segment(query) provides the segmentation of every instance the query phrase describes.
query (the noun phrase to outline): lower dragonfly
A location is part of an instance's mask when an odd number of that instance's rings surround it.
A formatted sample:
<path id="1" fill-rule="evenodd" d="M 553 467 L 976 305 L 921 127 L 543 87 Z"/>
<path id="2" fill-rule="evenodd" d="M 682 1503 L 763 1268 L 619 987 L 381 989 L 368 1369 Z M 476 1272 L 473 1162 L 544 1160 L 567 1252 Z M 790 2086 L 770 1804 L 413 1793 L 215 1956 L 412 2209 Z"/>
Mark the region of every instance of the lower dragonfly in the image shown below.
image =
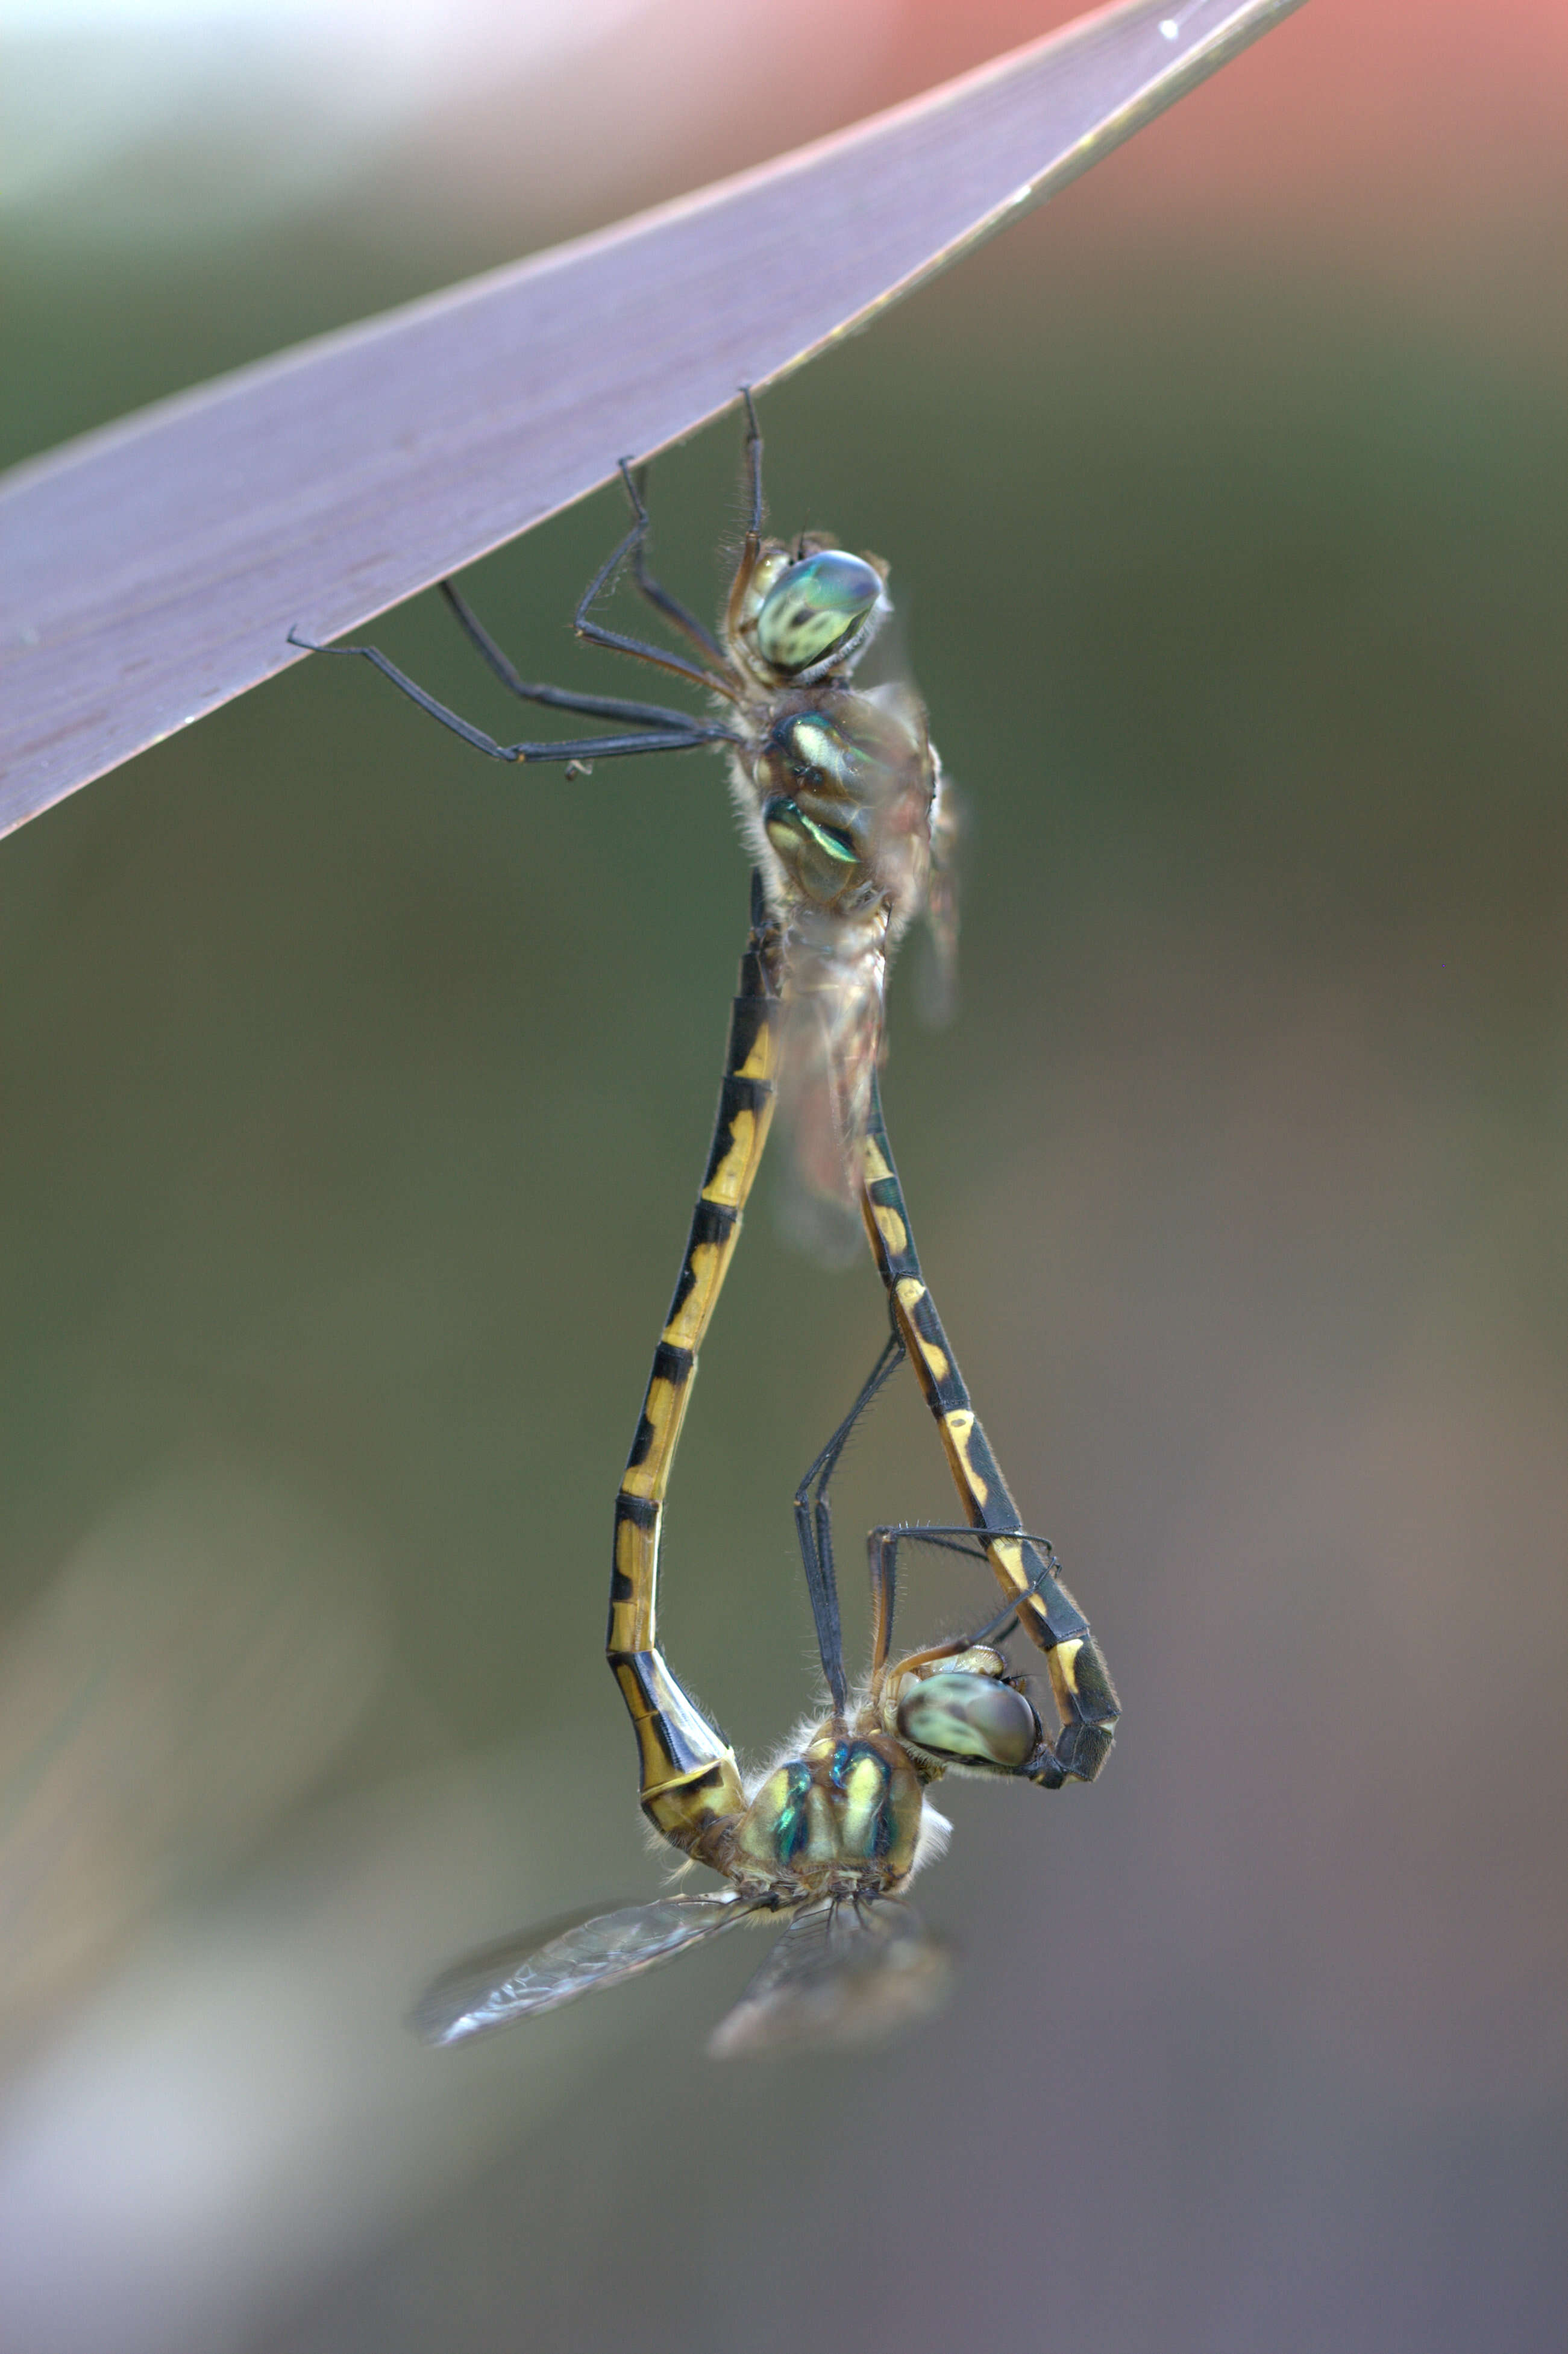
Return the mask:
<path id="1" fill-rule="evenodd" d="M 803 2043 L 854 2043 L 926 2013 L 941 1996 L 947 1964 L 901 1893 L 916 1871 L 945 1844 L 947 1826 L 926 1798 L 927 1787 L 953 1768 L 1027 1779 L 1048 1788 L 1094 1777 L 1109 1749 L 1119 1704 L 1086 1622 L 1060 1581 L 1051 1546 L 1024 1532 L 964 1387 L 921 1273 L 874 1081 L 864 1147 L 863 1204 L 892 1308 L 895 1330 L 853 1405 L 796 1491 L 796 1517 L 831 1709 L 787 1755 L 747 1786 L 732 1749 L 679 1684 L 657 1644 L 656 1599 L 663 1504 L 701 1345 L 725 1278 L 772 1119 L 779 1012 L 778 938 L 760 885 L 754 883 L 753 925 L 734 1006 L 715 1131 L 670 1312 L 658 1345 L 636 1438 L 618 1497 L 607 1653 L 640 1744 L 641 1807 L 652 1826 L 689 1861 L 714 1869 L 726 1886 L 550 1925 L 461 1963 L 436 1981 L 415 2013 L 415 2028 L 431 2042 L 454 2044 L 641 1971 L 743 1921 L 788 1914 L 788 1930 L 709 2045 L 721 2057 Z M 831 1531 L 830 1482 L 851 1432 L 906 1353 L 913 1354 L 969 1518 L 961 1529 L 878 1528 L 870 1538 L 874 1642 L 869 1681 L 853 1696 L 845 1680 Z M 989 1560 L 1006 1597 L 1001 1614 L 980 1629 L 892 1659 L 892 1634 L 898 1547 L 916 1541 Z M 1045 1656 L 1058 1722 L 1050 1734 L 1000 1647 L 1020 1624 Z"/>

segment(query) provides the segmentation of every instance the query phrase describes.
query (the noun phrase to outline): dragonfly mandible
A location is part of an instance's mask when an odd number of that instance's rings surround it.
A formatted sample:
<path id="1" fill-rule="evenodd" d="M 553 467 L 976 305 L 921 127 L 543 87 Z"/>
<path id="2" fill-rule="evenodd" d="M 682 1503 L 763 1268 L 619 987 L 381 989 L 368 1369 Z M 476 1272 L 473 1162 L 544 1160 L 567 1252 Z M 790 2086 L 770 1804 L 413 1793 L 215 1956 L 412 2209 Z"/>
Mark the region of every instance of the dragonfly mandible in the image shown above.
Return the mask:
<path id="1" fill-rule="evenodd" d="M 650 521 L 639 474 L 620 461 L 633 520 L 584 592 L 574 618 L 579 638 L 655 666 L 707 694 L 714 716 L 525 681 L 450 581 L 441 590 L 465 634 L 502 684 L 526 703 L 613 724 L 614 732 L 561 740 L 500 742 L 431 696 L 374 646 L 320 647 L 292 630 L 290 642 L 308 651 L 356 655 L 367 661 L 421 708 L 487 757 L 508 763 L 567 763 L 568 775 L 596 760 L 715 745 L 726 753 L 732 797 L 777 934 L 782 1040 L 777 1077 L 795 1134 L 797 1169 L 811 1196 L 853 1210 L 859 1195 L 859 1152 L 882 1045 L 888 958 L 915 917 L 929 918 L 941 987 L 951 974 L 956 928 L 951 854 L 956 820 L 919 698 L 906 683 L 857 688 L 853 671 L 891 610 L 884 560 L 838 548 L 827 534 L 807 532 L 791 543 L 765 536 L 761 436 L 749 390 L 746 391 L 748 524 L 716 634 L 652 574 L 646 562 Z M 593 608 L 627 565 L 636 588 L 688 650 L 677 652 L 604 626 Z"/>
<path id="2" fill-rule="evenodd" d="M 658 1346 L 631 1453 L 618 1497 L 607 1653 L 639 1741 L 641 1806 L 652 1826 L 690 1861 L 712 1868 L 724 1888 L 553 1925 L 458 1965 L 435 1983 L 415 2017 L 430 2041 L 454 2043 L 641 1971 L 746 1919 L 788 1914 L 790 1926 L 712 2043 L 723 2057 L 798 2042 L 853 2042 L 922 2014 L 938 1999 L 947 1972 L 939 1953 L 901 1898 L 910 1877 L 945 1841 L 946 1827 L 926 1800 L 927 1787 L 953 1768 L 1025 1778 L 1048 1788 L 1094 1777 L 1109 1749 L 1119 1704 L 1086 1622 L 1063 1585 L 1050 1544 L 1024 1532 L 951 1354 L 920 1269 L 874 1078 L 862 1156 L 863 1205 L 887 1290 L 895 1328 L 853 1405 L 796 1491 L 795 1511 L 830 1708 L 801 1746 L 748 1782 L 726 1740 L 683 1691 L 657 1643 L 656 1611 L 663 1506 L 698 1358 L 734 1250 L 772 1119 L 782 997 L 779 933 L 756 880 L 752 927 L 732 1013 L 717 1120 L 673 1299 Z M 850 1434 L 906 1352 L 913 1354 L 969 1519 L 955 1529 L 878 1528 L 870 1538 L 874 1646 L 869 1682 L 853 1697 L 845 1678 L 832 1538 L 829 1485 Z M 989 1561 L 1003 1590 L 1003 1609 L 985 1628 L 891 1659 L 897 1548 L 915 1540 Z M 1045 1656 L 1057 1723 L 1049 1733 L 999 1647 L 1019 1624 Z"/>

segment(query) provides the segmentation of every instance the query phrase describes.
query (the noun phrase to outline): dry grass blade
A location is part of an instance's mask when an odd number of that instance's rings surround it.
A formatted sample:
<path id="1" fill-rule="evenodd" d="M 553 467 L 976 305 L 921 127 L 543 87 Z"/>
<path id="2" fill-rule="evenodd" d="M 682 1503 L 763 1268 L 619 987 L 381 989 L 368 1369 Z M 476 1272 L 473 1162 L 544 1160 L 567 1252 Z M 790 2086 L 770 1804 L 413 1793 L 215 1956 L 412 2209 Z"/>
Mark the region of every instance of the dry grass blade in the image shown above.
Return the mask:
<path id="1" fill-rule="evenodd" d="M 1128 0 L 866 122 L 729 182 L 178 397 L 15 471 L 0 486 L 6 575 L 0 632 L 9 743 L 0 793 L 1 832 L 298 658 L 285 642 L 291 623 L 321 639 L 344 632 L 605 482 L 620 452 L 645 454 L 687 433 L 734 399 L 737 385 L 776 377 L 1077 174 L 1299 4 L 1299 0 Z"/>

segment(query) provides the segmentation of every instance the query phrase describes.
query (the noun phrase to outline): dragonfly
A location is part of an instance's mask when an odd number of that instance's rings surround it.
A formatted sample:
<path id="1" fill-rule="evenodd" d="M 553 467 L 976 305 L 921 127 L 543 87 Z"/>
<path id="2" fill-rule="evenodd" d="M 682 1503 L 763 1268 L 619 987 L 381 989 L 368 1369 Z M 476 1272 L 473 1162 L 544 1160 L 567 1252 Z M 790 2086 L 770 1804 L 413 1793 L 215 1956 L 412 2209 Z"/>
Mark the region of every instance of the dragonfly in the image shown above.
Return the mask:
<path id="1" fill-rule="evenodd" d="M 610 725 L 609 731 L 565 739 L 502 743 L 429 695 L 373 645 L 323 647 L 291 630 L 295 646 L 364 658 L 423 710 L 489 758 L 512 764 L 565 763 L 568 778 L 587 773 L 593 761 L 715 746 L 727 757 L 732 798 L 776 933 L 782 1034 L 779 1079 L 795 1138 L 797 1172 L 810 1200 L 854 1212 L 859 1192 L 858 1155 L 883 1044 L 888 959 L 914 918 L 927 917 L 935 948 L 936 1001 L 949 993 L 957 932 L 952 854 L 958 822 L 918 695 L 904 682 L 857 688 L 854 669 L 892 611 L 884 559 L 839 548 L 829 533 L 806 532 L 791 542 L 764 535 L 763 442 L 750 390 L 743 390 L 749 523 L 715 633 L 649 570 L 645 478 L 621 461 L 631 525 L 587 587 L 574 615 L 579 639 L 652 665 L 705 693 L 713 716 L 525 681 L 451 581 L 441 591 L 466 637 L 502 684 L 524 702 Z M 635 586 L 684 650 L 660 646 L 608 627 L 594 613 L 600 598 L 628 566 Z"/>
<path id="2" fill-rule="evenodd" d="M 712 1869 L 722 1887 L 553 1924 L 461 1962 L 434 1982 L 413 2020 L 427 2041 L 451 2045 L 637 1974 L 744 1922 L 785 1917 L 786 1931 L 709 2044 L 723 2058 L 796 2046 L 854 2044 L 927 2014 L 946 1989 L 948 1962 L 903 1895 L 915 1872 L 945 1845 L 947 1828 L 926 1792 L 950 1769 L 1026 1779 L 1048 1789 L 1094 1778 L 1108 1752 L 1120 1706 L 1097 1645 L 1048 1543 L 1025 1532 L 960 1376 L 921 1272 L 874 1073 L 862 1153 L 862 1203 L 887 1291 L 893 1331 L 855 1402 L 796 1490 L 795 1517 L 830 1706 L 800 1744 L 748 1782 L 729 1744 L 681 1686 L 658 1644 L 656 1616 L 663 1509 L 698 1358 L 735 1247 L 773 1118 L 783 1000 L 783 949 L 761 877 L 754 877 L 752 926 L 731 1015 L 717 1119 L 673 1298 L 657 1348 L 617 1508 L 606 1652 L 638 1739 L 641 1806 L 654 1829 L 690 1863 Z M 861 1691 L 847 1687 L 832 1533 L 831 1480 L 851 1434 L 906 1354 L 915 1361 L 968 1517 L 951 1528 L 879 1527 L 869 1538 L 874 1655 Z M 984 1627 L 894 1659 L 892 1643 L 899 1548 L 915 1542 L 989 1561 L 1003 1592 L 1002 1611 Z M 1001 1647 L 1019 1627 L 1044 1655 L 1056 1723 L 1048 1731 Z"/>

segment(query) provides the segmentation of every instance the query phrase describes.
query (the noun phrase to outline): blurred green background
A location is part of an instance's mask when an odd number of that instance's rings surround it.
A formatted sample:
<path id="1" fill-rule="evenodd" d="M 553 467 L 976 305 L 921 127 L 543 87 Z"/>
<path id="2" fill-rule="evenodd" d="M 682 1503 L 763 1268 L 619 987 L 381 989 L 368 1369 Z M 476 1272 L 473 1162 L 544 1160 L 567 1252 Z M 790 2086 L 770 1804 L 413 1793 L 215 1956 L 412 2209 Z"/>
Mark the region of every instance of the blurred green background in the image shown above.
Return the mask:
<path id="1" fill-rule="evenodd" d="M 716 2069 L 700 2045 L 755 1956 L 723 1949 L 460 2056 L 417 2051 L 399 2011 L 450 1953 L 571 1903 L 650 1895 L 629 1734 L 600 1656 L 611 1505 L 702 1161 L 747 895 L 718 763 L 703 755 L 524 778 L 492 769 L 351 664 L 308 663 L 48 814 L 0 856 L 4 1450 L 0 1825 L 0 2331 L 28 2349 L 697 2349 L 1095 2342 L 1127 2353 L 1405 2346 L 1533 2354 L 1562 2328 L 1564 1539 L 1568 1517 L 1568 848 L 1563 691 L 1568 503 L 1562 238 L 1512 252 L 1504 331 L 1485 268 L 1435 302 L 1270 243 L 1096 237 L 1094 180 L 763 400 L 772 515 L 887 555 L 910 660 L 969 811 L 960 1018 L 930 1034 L 896 975 L 886 1109 L 933 1288 L 1027 1519 L 1054 1538 L 1119 1680 L 1126 1730 L 1093 1791 L 955 1790 L 956 1843 L 920 1903 L 964 1956 L 954 2004 L 931 2031 L 863 2061 Z M 784 1249 L 758 1203 L 705 1358 L 672 1496 L 662 1633 L 674 1666 L 754 1755 L 778 1739 L 814 1689 L 788 1498 L 880 1340 L 871 1266 L 828 1275 Z M 500 257 L 493 223 L 372 217 L 350 196 L 267 228 L 95 243 L 47 217 L 12 249 L 9 455 Z M 629 685 L 574 645 L 568 615 L 621 517 L 606 493 L 479 567 L 467 585 L 527 674 Z M 856 1531 L 950 1509 L 939 1452 L 907 1381 L 858 1445 L 837 1491 L 853 1647 L 864 1641 Z M 727 422 L 654 469 L 659 568 L 700 607 L 716 600 L 738 512 L 738 430 Z M 508 715 L 435 600 L 378 624 L 376 642 L 485 726 Z M 949 1627 L 972 1606 L 934 1576 L 912 1589 L 906 1626 Z"/>

